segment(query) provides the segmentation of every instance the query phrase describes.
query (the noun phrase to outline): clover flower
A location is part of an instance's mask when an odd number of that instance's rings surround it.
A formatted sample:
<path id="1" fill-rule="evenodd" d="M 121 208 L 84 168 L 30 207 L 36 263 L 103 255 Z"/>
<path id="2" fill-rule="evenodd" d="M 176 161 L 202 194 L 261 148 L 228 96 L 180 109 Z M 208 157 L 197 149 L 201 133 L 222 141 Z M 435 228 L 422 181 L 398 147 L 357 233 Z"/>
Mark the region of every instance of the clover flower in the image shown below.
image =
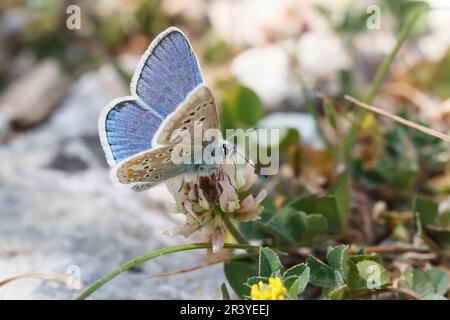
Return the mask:
<path id="1" fill-rule="evenodd" d="M 278 277 L 271 277 L 268 279 L 268 283 L 264 283 L 263 281 L 259 281 L 258 284 L 252 285 L 251 290 L 251 300 L 284 300 L 287 290 L 284 286 L 281 279 Z"/>
<path id="2" fill-rule="evenodd" d="M 206 233 L 209 237 L 213 246 L 214 253 L 223 247 L 226 230 L 224 219 L 229 219 L 233 224 L 239 221 L 249 221 L 257 219 L 263 208 L 260 204 L 267 194 L 266 190 L 261 190 L 255 198 L 249 191 L 257 179 L 252 163 L 242 164 L 236 164 L 236 160 L 231 163 L 221 164 L 219 168 L 209 173 L 204 173 L 193 175 L 184 175 L 169 181 L 166 184 L 175 201 L 171 211 L 184 214 L 186 218 L 186 223 L 168 231 L 170 235 L 180 234 L 186 237 L 196 232 Z"/>

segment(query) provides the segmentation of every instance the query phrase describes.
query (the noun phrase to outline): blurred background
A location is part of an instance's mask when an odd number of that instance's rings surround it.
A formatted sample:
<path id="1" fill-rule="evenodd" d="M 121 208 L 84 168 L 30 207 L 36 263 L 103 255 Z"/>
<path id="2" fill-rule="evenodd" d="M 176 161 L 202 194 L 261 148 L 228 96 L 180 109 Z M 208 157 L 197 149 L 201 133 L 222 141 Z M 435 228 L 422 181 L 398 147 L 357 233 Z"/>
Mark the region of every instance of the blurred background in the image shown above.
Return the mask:
<path id="1" fill-rule="evenodd" d="M 198 56 L 207 84 L 212 88 L 222 110 L 223 128 L 262 127 L 284 128 L 281 145 L 282 166 L 279 174 L 260 183 L 273 191 L 271 200 L 276 204 L 298 194 L 323 192 L 339 172 L 341 165 L 350 165 L 354 179 L 352 212 L 348 240 L 360 244 L 368 244 L 394 237 L 409 237 L 403 219 L 379 225 L 373 218 L 373 207 L 377 213 L 402 210 L 416 192 L 438 197 L 444 207 L 450 184 L 447 144 L 373 117 L 365 117 L 356 143 L 349 146 L 342 145 L 340 139 L 352 123 L 353 107 L 342 99 L 344 94 L 359 96 L 368 88 L 379 65 L 396 44 L 399 32 L 410 16 L 411 8 L 420 5 L 437 8 L 423 12 L 393 63 L 382 87 L 373 104 L 446 133 L 450 124 L 450 13 L 448 1 L 327 0 L 190 0 L 94 0 L 86 1 L 3 0 L 0 5 L 0 280 L 31 272 L 66 274 L 78 269 L 83 284 L 89 284 L 122 262 L 153 249 L 189 241 L 162 235 L 160 231 L 181 221 L 164 208 L 170 198 L 162 186 L 140 194 L 111 185 L 104 155 L 98 139 L 97 122 L 100 110 L 110 99 L 129 94 L 129 82 L 140 57 L 155 36 L 173 24 L 185 32 Z M 202 254 L 189 252 L 162 258 L 129 271 L 94 294 L 94 298 L 210 299 L 219 297 L 219 284 L 225 280 L 220 265 L 159 280 L 143 280 L 145 276 L 191 266 L 206 260 Z M 69 299 L 77 294 L 63 283 L 32 277 L 0 285 L 0 299 Z M 77 5 L 80 10 L 80 28 L 68 29 L 69 5 Z M 370 22 L 374 6 L 380 19 Z"/>

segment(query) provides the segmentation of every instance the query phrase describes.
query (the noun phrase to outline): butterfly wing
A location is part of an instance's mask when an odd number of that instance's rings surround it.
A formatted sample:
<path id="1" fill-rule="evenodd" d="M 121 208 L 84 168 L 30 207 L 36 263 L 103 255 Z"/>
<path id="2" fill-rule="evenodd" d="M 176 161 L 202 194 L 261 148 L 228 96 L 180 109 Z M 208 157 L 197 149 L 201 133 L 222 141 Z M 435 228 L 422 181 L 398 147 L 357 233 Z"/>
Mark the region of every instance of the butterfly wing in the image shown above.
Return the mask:
<path id="1" fill-rule="evenodd" d="M 188 132 L 193 142 L 195 126 L 200 124 L 203 133 L 209 129 L 220 129 L 220 125 L 217 108 L 212 94 L 209 88 L 203 85 L 200 85 L 191 92 L 183 103 L 181 103 L 175 111 L 165 119 L 157 133 L 155 135 L 156 140 L 153 144 L 159 144 L 164 145 L 176 143 L 179 138 L 186 132 Z"/>
<path id="2" fill-rule="evenodd" d="M 101 143 L 107 158 L 109 165 L 113 166 L 125 159 L 129 157 L 149 149 L 153 147 L 152 143 L 152 139 L 162 122 L 162 118 L 152 110 L 140 105 L 138 101 L 132 100 L 132 96 L 114 100 L 103 109 L 99 119 L 99 131 Z"/>
<path id="3" fill-rule="evenodd" d="M 218 118 L 216 108 L 209 89 L 194 90 L 203 83 L 201 71 L 196 57 L 187 39 L 178 28 L 169 28 L 158 36 L 150 45 L 140 62 L 134 74 L 131 84 L 132 97 L 126 97 L 113 101 L 105 107 L 99 120 L 99 129 L 101 141 L 109 164 L 113 167 L 112 172 L 112 180 L 131 185 L 134 190 L 138 191 L 146 189 L 162 181 L 186 172 L 196 170 L 193 166 L 182 164 L 175 164 L 168 160 L 170 156 L 170 140 L 162 138 L 158 139 L 157 131 L 164 131 L 166 136 L 171 136 L 169 127 L 178 128 L 187 118 L 185 112 L 192 109 L 193 104 L 197 108 L 201 104 L 212 101 L 207 108 L 197 110 L 195 114 L 196 120 L 205 117 L 203 121 L 212 127 L 218 128 Z M 196 94 L 189 95 L 193 89 Z M 162 120 L 168 117 L 167 122 Z"/>
<path id="4" fill-rule="evenodd" d="M 157 147 L 128 159 L 119 165 L 116 170 L 113 170 L 113 175 L 112 179 L 124 184 L 131 184 L 134 190 L 139 191 L 145 189 L 190 170 L 189 165 L 181 164 L 173 164 L 171 156 L 174 146 L 164 146 L 162 147 Z"/>
<path id="5" fill-rule="evenodd" d="M 171 27 L 160 34 L 150 45 L 148 49 L 142 58 L 134 74 L 131 84 L 131 92 L 134 94 L 147 105 L 156 109 L 158 113 L 164 117 L 174 111 L 181 102 L 183 102 L 189 93 L 200 84 L 202 84 L 203 80 L 197 59 L 190 45 L 188 40 L 178 28 Z"/>

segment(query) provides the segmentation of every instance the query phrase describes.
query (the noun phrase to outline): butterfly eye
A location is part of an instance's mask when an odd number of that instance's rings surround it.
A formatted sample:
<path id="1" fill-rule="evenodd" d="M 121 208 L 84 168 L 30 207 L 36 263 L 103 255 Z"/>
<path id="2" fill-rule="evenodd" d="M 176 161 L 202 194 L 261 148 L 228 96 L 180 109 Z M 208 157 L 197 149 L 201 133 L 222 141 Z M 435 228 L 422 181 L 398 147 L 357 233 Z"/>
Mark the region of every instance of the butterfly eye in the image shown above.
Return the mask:
<path id="1" fill-rule="evenodd" d="M 189 118 L 185 120 L 182 122 L 185 124 L 187 124 L 191 122 L 191 119 Z"/>
<path id="2" fill-rule="evenodd" d="M 205 117 L 202 117 L 197 121 L 202 122 L 205 120 Z"/>
<path id="3" fill-rule="evenodd" d="M 196 112 L 194 112 L 196 111 L 192 112 L 191 111 L 190 116 L 194 116 Z"/>
<path id="4" fill-rule="evenodd" d="M 164 156 L 166 154 L 162 153 L 160 153 L 156 155 L 159 159 L 160 158 Z"/>
<path id="5" fill-rule="evenodd" d="M 187 130 L 187 127 L 185 126 L 181 128 L 181 131 L 183 131 Z"/>

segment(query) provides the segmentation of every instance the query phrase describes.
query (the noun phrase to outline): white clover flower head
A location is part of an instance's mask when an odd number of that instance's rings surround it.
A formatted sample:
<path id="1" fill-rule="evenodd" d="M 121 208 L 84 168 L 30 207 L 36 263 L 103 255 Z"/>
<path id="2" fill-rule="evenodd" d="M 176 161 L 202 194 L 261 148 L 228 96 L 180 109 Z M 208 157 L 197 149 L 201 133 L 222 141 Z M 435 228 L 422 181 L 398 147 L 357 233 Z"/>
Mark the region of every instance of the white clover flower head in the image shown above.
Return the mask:
<path id="1" fill-rule="evenodd" d="M 184 214 L 186 218 L 186 222 L 183 226 L 179 226 L 166 232 L 166 234 L 173 235 L 180 234 L 187 237 L 196 232 L 204 232 L 210 237 L 214 254 L 223 247 L 226 231 L 222 216 L 224 215 L 233 222 L 242 221 L 251 221 L 257 219 L 263 208 L 260 203 L 267 195 L 266 190 L 261 190 L 255 198 L 248 190 L 254 185 L 257 179 L 253 163 L 239 164 L 233 163 L 222 164 L 219 168 L 208 173 L 200 173 L 196 175 L 185 175 L 171 180 L 166 183 L 168 189 L 174 198 L 175 202 L 171 207 L 172 211 Z"/>

